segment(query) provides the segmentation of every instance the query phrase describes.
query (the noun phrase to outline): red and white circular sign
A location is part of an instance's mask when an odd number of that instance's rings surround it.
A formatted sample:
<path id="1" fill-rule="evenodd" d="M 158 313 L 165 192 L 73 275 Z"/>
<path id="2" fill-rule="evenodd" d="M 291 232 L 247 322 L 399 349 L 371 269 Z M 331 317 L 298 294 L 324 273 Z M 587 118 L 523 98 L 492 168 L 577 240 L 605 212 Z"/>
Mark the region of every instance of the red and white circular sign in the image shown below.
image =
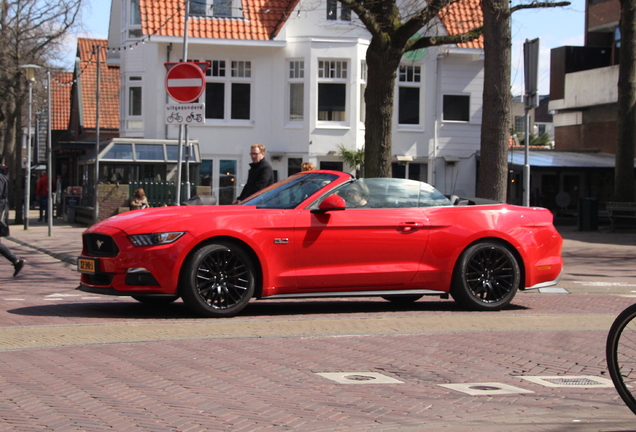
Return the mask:
<path id="1" fill-rule="evenodd" d="M 182 103 L 189 103 L 198 99 L 203 93 L 205 89 L 205 76 L 202 69 L 196 63 L 186 62 L 182 62 L 176 64 L 169 69 L 165 80 L 166 90 L 171 97 L 176 101 Z"/>

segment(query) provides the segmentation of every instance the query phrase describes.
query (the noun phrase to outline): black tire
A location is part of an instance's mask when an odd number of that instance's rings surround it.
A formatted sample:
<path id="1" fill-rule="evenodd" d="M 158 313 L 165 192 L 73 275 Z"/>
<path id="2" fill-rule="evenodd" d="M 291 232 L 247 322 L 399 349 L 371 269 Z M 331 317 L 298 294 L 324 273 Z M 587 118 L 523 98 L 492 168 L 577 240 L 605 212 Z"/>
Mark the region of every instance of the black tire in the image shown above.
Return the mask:
<path id="1" fill-rule="evenodd" d="M 189 257 L 181 272 L 180 285 L 180 291 L 183 301 L 193 312 L 206 317 L 230 317 L 236 315 L 247 305 L 254 293 L 255 287 L 255 267 L 251 258 L 241 247 L 230 243 L 219 242 L 202 246 L 193 255 Z"/>
<path id="2" fill-rule="evenodd" d="M 609 331 L 606 347 L 606 359 L 609 372 L 615 387 L 621 398 L 633 413 L 636 414 L 636 398 L 634 392 L 636 392 L 636 303 L 625 309 L 615 320 Z"/>
<path id="3" fill-rule="evenodd" d="M 170 304 L 176 301 L 180 297 L 177 295 L 173 296 L 132 296 L 132 298 L 142 303 L 152 305 L 165 305 Z"/>
<path id="4" fill-rule="evenodd" d="M 415 294 L 406 294 L 402 295 L 392 295 L 382 296 L 382 298 L 386 300 L 394 303 L 403 304 L 412 303 L 418 300 L 423 297 L 423 295 Z"/>
<path id="5" fill-rule="evenodd" d="M 462 307 L 472 310 L 489 311 L 502 309 L 510 303 L 515 295 L 521 283 L 521 273 L 519 263 L 509 248 L 504 245 L 494 242 L 484 241 L 472 245 L 465 250 L 460 257 L 455 267 L 451 288 L 451 294 L 454 300 Z"/>

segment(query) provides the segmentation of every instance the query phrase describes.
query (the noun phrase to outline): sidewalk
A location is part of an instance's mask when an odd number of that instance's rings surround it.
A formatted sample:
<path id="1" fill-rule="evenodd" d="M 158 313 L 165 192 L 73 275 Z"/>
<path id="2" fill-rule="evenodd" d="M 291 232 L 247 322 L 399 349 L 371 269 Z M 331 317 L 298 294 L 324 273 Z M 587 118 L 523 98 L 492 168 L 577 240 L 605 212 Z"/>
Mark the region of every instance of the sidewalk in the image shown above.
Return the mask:
<path id="1" fill-rule="evenodd" d="M 11 234 L 7 239 L 19 244 L 32 248 L 49 255 L 61 261 L 74 265 L 76 264 L 77 258 L 81 253 L 82 247 L 82 234 L 87 227 L 80 224 L 72 224 L 67 222 L 63 219 L 54 219 L 50 237 L 49 235 L 49 225 L 45 222 L 37 222 L 39 215 L 39 210 L 30 210 L 29 229 L 24 231 L 24 225 L 10 225 Z M 10 211 L 9 217 L 12 222 L 15 218 L 14 211 Z"/>

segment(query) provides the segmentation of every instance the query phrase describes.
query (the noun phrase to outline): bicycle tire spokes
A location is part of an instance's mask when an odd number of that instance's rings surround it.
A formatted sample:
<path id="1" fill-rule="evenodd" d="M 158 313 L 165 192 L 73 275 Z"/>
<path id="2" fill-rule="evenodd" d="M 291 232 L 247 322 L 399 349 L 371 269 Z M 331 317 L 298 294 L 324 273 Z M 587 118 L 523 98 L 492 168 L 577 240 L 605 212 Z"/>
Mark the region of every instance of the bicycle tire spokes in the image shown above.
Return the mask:
<path id="1" fill-rule="evenodd" d="M 615 320 L 608 334 L 606 349 L 606 358 L 609 372 L 615 387 L 617 391 L 627 406 L 636 414 L 636 303 L 624 310 Z"/>

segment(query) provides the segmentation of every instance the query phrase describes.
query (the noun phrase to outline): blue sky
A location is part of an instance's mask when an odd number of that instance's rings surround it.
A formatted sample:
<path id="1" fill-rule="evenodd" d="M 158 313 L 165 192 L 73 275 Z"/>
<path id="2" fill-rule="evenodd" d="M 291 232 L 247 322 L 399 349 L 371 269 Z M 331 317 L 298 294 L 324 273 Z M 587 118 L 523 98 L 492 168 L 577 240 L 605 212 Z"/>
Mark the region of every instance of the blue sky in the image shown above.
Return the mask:
<path id="1" fill-rule="evenodd" d="M 513 95 L 523 94 L 523 44 L 526 39 L 540 38 L 539 83 L 539 94 L 549 94 L 549 73 L 550 49 L 561 46 L 572 45 L 583 45 L 584 33 L 585 0 L 571 0 L 571 5 L 564 8 L 528 10 L 518 11 L 512 15 L 512 40 L 513 44 L 511 80 Z M 83 12 L 83 19 L 84 29 L 77 34 L 82 37 L 107 38 L 111 2 L 104 0 L 89 0 Z M 76 38 L 69 38 L 67 44 L 70 54 L 63 66 L 71 71 L 73 58 L 76 47 Z"/>

